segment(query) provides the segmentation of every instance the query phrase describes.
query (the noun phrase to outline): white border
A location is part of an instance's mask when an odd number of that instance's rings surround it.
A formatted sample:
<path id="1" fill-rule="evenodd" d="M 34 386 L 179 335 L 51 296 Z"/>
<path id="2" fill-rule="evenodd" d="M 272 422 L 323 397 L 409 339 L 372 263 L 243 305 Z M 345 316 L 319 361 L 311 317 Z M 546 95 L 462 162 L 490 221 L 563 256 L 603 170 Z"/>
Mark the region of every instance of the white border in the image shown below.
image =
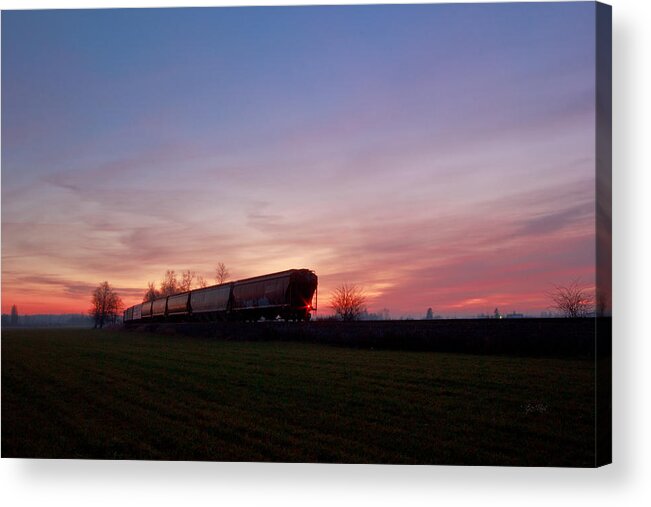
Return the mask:
<path id="1" fill-rule="evenodd" d="M 613 180 L 614 238 L 614 464 L 597 470 L 466 467 L 308 465 L 233 463 L 106 462 L 3 459 L 0 463 L 0 499 L 7 505 L 116 505 L 192 505 L 202 503 L 297 505 L 369 504 L 378 505 L 414 504 L 527 506 L 572 505 L 651 505 L 650 439 L 651 335 L 649 328 L 650 244 L 651 162 L 648 149 L 651 111 L 649 106 L 651 33 L 649 0 L 613 0 L 613 102 L 614 176 Z M 0 0 L 1 9 L 109 7 L 134 6 L 126 1 Z M 337 4 L 352 3 L 333 0 L 319 2 L 291 1 L 211 1 L 137 0 L 136 6 L 269 5 Z M 376 2 L 360 1 L 354 3 L 428 3 L 432 2 Z"/>

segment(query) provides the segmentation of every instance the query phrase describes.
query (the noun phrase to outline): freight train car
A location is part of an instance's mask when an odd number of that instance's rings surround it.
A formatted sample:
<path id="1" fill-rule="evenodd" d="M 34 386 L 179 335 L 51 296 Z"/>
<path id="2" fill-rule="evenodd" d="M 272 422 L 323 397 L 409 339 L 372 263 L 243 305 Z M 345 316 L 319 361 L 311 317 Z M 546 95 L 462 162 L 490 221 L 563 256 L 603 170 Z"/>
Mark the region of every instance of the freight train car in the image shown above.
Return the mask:
<path id="1" fill-rule="evenodd" d="M 188 313 L 193 317 L 193 320 L 227 320 L 231 304 L 232 294 L 232 283 L 202 288 L 190 292 L 191 308 L 188 309 Z"/>
<path id="2" fill-rule="evenodd" d="M 226 320 L 272 320 L 280 318 L 286 320 L 310 320 L 312 311 L 316 309 L 312 304 L 317 292 L 318 279 L 315 273 L 306 269 L 292 269 L 285 271 L 198 289 L 158 299 L 128 308 L 123 315 L 125 324 L 130 325 L 135 323 L 169 321 Z"/>

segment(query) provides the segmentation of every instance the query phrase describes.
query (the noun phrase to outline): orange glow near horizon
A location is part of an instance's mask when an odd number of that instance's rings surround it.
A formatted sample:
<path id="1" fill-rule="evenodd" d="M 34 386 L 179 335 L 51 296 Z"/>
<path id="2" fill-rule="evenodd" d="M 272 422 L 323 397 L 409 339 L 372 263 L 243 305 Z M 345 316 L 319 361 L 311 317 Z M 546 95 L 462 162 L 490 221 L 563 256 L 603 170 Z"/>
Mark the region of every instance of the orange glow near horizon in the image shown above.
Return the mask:
<path id="1" fill-rule="evenodd" d="M 513 235 L 514 226 L 506 219 L 503 226 L 486 230 L 471 217 L 445 232 L 432 227 L 432 236 L 415 234 L 409 237 L 412 228 L 423 231 L 423 224 L 400 223 L 394 230 L 382 225 L 358 233 L 358 244 L 351 245 L 353 253 L 361 247 L 367 249 L 363 255 L 351 254 L 347 236 L 339 240 L 335 234 L 322 234 L 329 237 L 311 245 L 299 239 L 278 247 L 273 238 L 241 248 L 232 248 L 232 257 L 248 256 L 250 270 L 227 264 L 233 280 L 294 268 L 313 269 L 319 277 L 319 315 L 330 314 L 329 296 L 341 283 L 354 283 L 365 290 L 369 313 L 376 313 L 387 307 L 392 317 L 423 315 L 430 306 L 435 314 L 468 316 L 500 310 L 538 314 L 549 309 L 548 291 L 556 284 L 562 284 L 579 277 L 586 286 L 594 286 L 594 265 L 585 261 L 594 256 L 594 240 L 590 227 L 591 218 L 588 214 L 581 223 L 533 236 Z M 20 314 L 55 313 L 84 313 L 89 309 L 91 292 L 102 280 L 108 280 L 121 297 L 126 308 L 141 302 L 149 280 L 159 283 L 165 271 L 165 252 L 151 258 L 156 270 L 149 267 L 146 259 L 137 259 L 117 267 L 111 256 L 102 261 L 103 276 L 86 271 L 75 276 L 60 263 L 60 276 L 48 274 L 36 275 L 42 264 L 28 260 L 8 259 L 3 264 L 2 311 L 7 314 L 15 303 Z M 195 265 L 206 266 L 194 271 L 212 285 L 214 269 L 201 263 L 200 253 L 190 256 Z M 282 261 L 287 249 L 299 248 L 299 243 L 304 253 L 291 264 Z M 184 255 L 171 247 L 166 251 L 178 260 Z M 198 251 L 205 250 L 200 236 L 193 243 Z M 51 266 L 42 265 L 50 271 L 58 266 L 53 261 Z M 311 254 L 316 261 L 310 265 L 306 260 Z M 148 277 L 140 273 L 140 266 L 147 269 Z M 274 255 L 272 260 L 265 258 L 265 251 Z M 180 244 L 182 251 L 187 251 L 187 245 Z M 180 275 L 182 266 L 175 270 Z M 12 276 L 21 271 L 26 274 Z M 395 240 L 387 241 L 394 234 Z"/>

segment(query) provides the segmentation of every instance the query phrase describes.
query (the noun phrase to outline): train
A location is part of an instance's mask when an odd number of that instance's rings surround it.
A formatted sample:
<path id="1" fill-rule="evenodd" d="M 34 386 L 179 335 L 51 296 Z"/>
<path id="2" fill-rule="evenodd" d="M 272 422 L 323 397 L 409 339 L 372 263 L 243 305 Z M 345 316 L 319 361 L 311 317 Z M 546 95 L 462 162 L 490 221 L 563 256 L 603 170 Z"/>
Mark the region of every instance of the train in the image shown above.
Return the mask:
<path id="1" fill-rule="evenodd" d="M 248 321 L 269 320 L 306 321 L 310 320 L 312 312 L 316 310 L 316 304 L 318 277 L 311 269 L 290 269 L 288 270 L 192 290 L 159 298 L 129 307 L 123 313 L 123 322 L 127 326 L 152 322 L 219 321 Z"/>

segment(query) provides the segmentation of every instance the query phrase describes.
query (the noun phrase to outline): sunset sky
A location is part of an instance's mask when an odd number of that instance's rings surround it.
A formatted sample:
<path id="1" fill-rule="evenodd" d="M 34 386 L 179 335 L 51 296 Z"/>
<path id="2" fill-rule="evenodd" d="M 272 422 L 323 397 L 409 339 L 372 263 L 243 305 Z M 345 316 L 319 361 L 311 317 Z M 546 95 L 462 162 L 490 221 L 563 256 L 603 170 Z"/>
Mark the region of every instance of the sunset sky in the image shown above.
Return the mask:
<path id="1" fill-rule="evenodd" d="M 342 282 L 358 284 L 367 290 L 369 312 L 388 308 L 392 316 L 424 315 L 428 307 L 445 316 L 473 315 L 498 309 L 536 314 L 549 309 L 549 289 L 579 277 L 587 286 L 595 283 L 595 4 L 576 3 L 269 8 L 245 8 L 2 12 L 2 313 L 16 303 L 21 314 L 87 312 L 92 288 L 105 279 L 117 288 L 127 306 L 141 301 L 148 281 L 159 281 L 166 269 L 191 269 L 213 281 L 216 262 L 224 261 L 235 279 L 292 268 L 311 268 L 319 275 L 319 307 L 326 313 L 328 294 Z"/>

